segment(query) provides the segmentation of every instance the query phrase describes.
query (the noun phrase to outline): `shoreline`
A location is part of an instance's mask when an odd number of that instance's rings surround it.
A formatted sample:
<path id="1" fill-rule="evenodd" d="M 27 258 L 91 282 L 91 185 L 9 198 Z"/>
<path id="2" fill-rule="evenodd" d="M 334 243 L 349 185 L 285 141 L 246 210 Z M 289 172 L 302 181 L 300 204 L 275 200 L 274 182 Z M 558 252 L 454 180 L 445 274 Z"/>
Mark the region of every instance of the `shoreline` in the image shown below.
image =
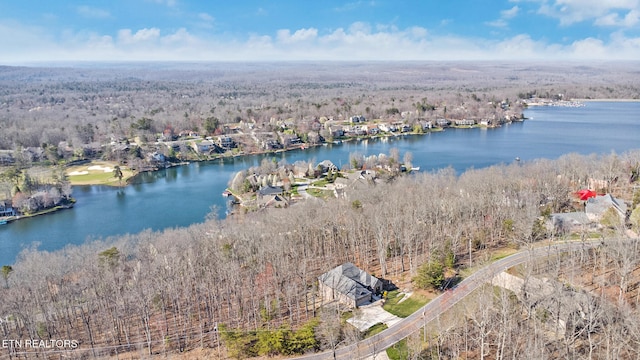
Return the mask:
<path id="1" fill-rule="evenodd" d="M 572 99 L 572 101 L 583 102 L 640 102 L 640 99 Z"/>
<path id="2" fill-rule="evenodd" d="M 177 163 L 168 163 L 167 165 L 138 171 L 134 171 L 133 175 L 123 178 L 123 184 L 120 185 L 114 181 L 106 183 L 104 182 L 97 182 L 93 183 L 87 182 L 77 183 L 71 182 L 71 187 L 82 186 L 94 186 L 125 187 L 132 185 L 132 181 L 139 175 L 143 173 L 153 172 L 177 166 L 188 165 L 192 162 L 203 162 L 224 160 L 247 156 L 256 156 L 274 154 L 299 150 L 303 150 L 333 144 L 333 145 L 357 141 L 370 140 L 379 140 L 393 138 L 412 136 L 421 136 L 446 131 L 447 128 L 435 128 L 419 133 L 415 132 L 399 133 L 393 133 L 382 135 L 379 134 L 375 135 L 351 137 L 328 142 L 310 145 L 306 144 L 285 149 L 280 149 L 265 151 L 259 151 L 244 153 L 238 153 L 231 155 L 220 155 L 209 158 L 198 158 L 183 160 Z M 475 124 L 476 125 L 449 126 L 450 129 L 487 129 L 496 128 L 502 126 L 486 126 Z M 510 121 L 513 122 L 522 122 L 528 119 L 524 118 Z"/>
<path id="3" fill-rule="evenodd" d="M 64 205 L 60 205 L 47 209 L 42 210 L 31 214 L 19 215 L 5 217 L 0 219 L 6 221 L 6 224 L 16 221 L 24 219 L 31 218 L 52 213 L 57 212 L 62 210 L 71 209 L 75 206 L 75 199 L 72 199 L 70 203 Z"/>

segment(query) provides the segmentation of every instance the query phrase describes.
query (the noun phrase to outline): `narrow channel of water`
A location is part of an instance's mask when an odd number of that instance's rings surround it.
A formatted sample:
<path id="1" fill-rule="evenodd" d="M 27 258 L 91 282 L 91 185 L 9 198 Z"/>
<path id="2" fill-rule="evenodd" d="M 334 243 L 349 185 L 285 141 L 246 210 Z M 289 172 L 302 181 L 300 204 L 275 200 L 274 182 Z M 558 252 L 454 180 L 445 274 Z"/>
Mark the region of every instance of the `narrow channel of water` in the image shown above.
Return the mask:
<path id="1" fill-rule="evenodd" d="M 339 166 L 348 163 L 350 154 L 356 152 L 365 155 L 388 153 L 391 148 L 399 149 L 401 157 L 408 151 L 413 154 L 413 165 L 420 167 L 421 171 L 429 171 L 452 166 L 458 173 L 470 168 L 480 168 L 502 163 L 510 163 L 517 157 L 524 161 L 540 158 L 554 159 L 564 154 L 573 152 L 582 154 L 622 152 L 639 147 L 640 131 L 640 103 L 599 102 L 576 108 L 548 107 L 527 109 L 525 114 L 530 120 L 493 129 L 453 129 L 421 136 L 392 137 L 387 139 L 349 142 L 338 145 L 330 145 L 266 156 L 291 163 L 300 160 L 314 160 L 318 162 L 327 158 Z M 30 219 L 26 219 L 0 226 L 0 265 L 13 263 L 22 249 L 38 244 L 39 249 L 52 251 L 70 244 L 80 244 L 88 240 L 129 233 L 136 233 L 146 229 L 156 230 L 184 226 L 203 221 L 213 206 L 218 208 L 218 216 L 224 216 L 227 206 L 226 199 L 220 196 L 234 172 L 259 164 L 265 156 L 250 156 L 226 160 L 192 164 L 141 175 L 133 185 L 121 189 L 98 186 L 75 187 L 72 194 L 77 200 L 76 206 L 72 209 Z"/>

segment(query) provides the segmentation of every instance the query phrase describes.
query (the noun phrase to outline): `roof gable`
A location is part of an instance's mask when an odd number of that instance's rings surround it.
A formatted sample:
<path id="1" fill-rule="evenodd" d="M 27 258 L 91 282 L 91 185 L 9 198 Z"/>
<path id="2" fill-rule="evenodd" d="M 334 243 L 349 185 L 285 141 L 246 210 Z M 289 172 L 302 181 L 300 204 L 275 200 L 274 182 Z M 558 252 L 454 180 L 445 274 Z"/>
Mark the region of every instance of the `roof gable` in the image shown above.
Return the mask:
<path id="1" fill-rule="evenodd" d="M 338 291 L 353 299 L 357 299 L 371 294 L 371 292 L 368 288 L 374 289 L 379 285 L 380 280 L 355 266 L 353 263 L 348 262 L 337 267 L 319 276 L 318 280 Z"/>
<path id="2" fill-rule="evenodd" d="M 614 207 L 623 217 L 626 213 L 627 208 L 626 204 L 622 201 L 613 197 L 610 193 L 605 195 L 599 195 L 588 199 L 585 208 L 586 213 L 600 216 L 606 212 L 609 208 Z"/>

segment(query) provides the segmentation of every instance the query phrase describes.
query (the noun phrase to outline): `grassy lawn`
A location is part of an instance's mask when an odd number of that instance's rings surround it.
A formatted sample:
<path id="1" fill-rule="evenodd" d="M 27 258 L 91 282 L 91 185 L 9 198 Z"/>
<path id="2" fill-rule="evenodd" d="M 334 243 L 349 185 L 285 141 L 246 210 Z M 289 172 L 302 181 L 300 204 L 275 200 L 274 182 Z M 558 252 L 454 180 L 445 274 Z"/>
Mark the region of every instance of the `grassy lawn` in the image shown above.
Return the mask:
<path id="1" fill-rule="evenodd" d="M 386 350 L 388 356 L 390 360 L 404 360 L 408 358 L 408 351 L 406 341 L 406 339 L 401 340 L 401 341 L 390 347 Z"/>
<path id="2" fill-rule="evenodd" d="M 343 312 L 340 317 L 343 324 L 347 322 L 346 321 L 354 316 L 353 312 L 351 311 L 345 311 L 347 312 Z"/>
<path id="3" fill-rule="evenodd" d="M 426 304 L 429 300 L 421 295 L 414 293 L 412 296 L 401 303 L 397 303 L 405 296 L 397 290 L 393 290 L 387 294 L 387 299 L 383 305 L 383 309 L 399 317 L 404 318 L 410 315 Z"/>
<path id="4" fill-rule="evenodd" d="M 504 258 L 517 252 L 518 250 L 510 248 L 503 248 L 505 249 L 500 249 L 496 251 L 492 254 L 491 261 L 496 261 Z"/>
<path id="5" fill-rule="evenodd" d="M 378 323 L 373 326 L 364 332 L 364 338 L 368 338 L 381 332 L 387 329 L 389 327 L 385 324 L 381 323 Z"/>
<path id="6" fill-rule="evenodd" d="M 66 169 L 66 173 L 71 184 L 72 185 L 104 185 L 117 186 L 121 185 L 119 179 L 114 176 L 113 170 L 117 163 L 105 161 L 93 161 L 84 165 L 72 166 Z M 123 174 L 122 185 L 126 184 L 128 179 L 136 175 L 133 171 L 121 165 L 121 170 Z"/>
<path id="7" fill-rule="evenodd" d="M 586 235 L 584 238 L 589 239 L 597 239 L 602 237 L 602 234 L 595 232 L 591 232 L 587 234 Z M 583 238 L 581 234 L 577 233 L 573 233 L 569 235 L 569 240 L 580 240 Z"/>
<path id="8" fill-rule="evenodd" d="M 326 199 L 334 196 L 334 195 L 333 191 L 317 189 L 315 188 L 308 188 L 306 192 L 312 196 L 324 199 Z"/>
<path id="9" fill-rule="evenodd" d="M 316 181 L 312 183 L 313 186 L 322 187 L 326 186 L 329 182 L 325 179 L 321 179 L 321 180 Z"/>

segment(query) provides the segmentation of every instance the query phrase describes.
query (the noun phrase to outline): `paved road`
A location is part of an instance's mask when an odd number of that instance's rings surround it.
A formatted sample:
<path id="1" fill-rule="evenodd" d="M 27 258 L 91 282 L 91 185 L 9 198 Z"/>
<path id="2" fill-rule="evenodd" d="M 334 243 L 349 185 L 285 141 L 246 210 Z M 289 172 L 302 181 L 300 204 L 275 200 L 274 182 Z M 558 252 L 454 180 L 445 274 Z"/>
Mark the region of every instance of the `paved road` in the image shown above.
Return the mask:
<path id="1" fill-rule="evenodd" d="M 499 260 L 477 271 L 462 281 L 454 288 L 445 292 L 431 301 L 413 314 L 386 330 L 369 338 L 354 344 L 336 349 L 335 354 L 331 351 L 306 355 L 296 358 L 309 360 L 324 359 L 341 359 L 348 360 L 369 357 L 382 352 L 387 348 L 422 328 L 427 323 L 435 319 L 469 294 L 501 272 L 509 268 L 533 259 L 537 259 L 567 251 L 591 248 L 601 244 L 601 240 L 596 241 L 560 243 L 548 246 L 521 251 Z"/>
<path id="2" fill-rule="evenodd" d="M 308 182 L 304 183 L 300 183 L 298 187 L 297 188 L 298 194 L 303 197 L 301 198 L 308 199 L 313 199 L 314 197 L 306 192 L 309 187 L 310 183 Z"/>

